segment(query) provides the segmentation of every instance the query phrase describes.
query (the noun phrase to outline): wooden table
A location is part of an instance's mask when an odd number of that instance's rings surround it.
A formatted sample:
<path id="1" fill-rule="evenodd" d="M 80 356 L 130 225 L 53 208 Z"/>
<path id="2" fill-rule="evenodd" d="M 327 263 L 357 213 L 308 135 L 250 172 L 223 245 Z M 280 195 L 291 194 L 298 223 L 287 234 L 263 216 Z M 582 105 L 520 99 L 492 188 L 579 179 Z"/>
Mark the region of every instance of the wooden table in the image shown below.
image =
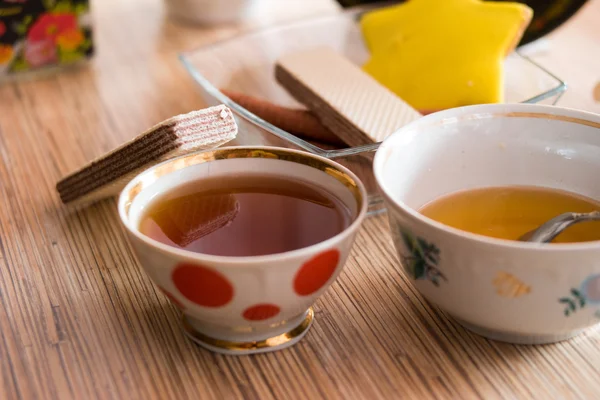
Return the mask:
<path id="1" fill-rule="evenodd" d="M 366 221 L 342 276 L 316 305 L 317 321 L 305 339 L 293 348 L 278 353 L 238 358 L 212 354 L 191 343 L 179 329 L 177 312 L 155 288 L 137 264 L 117 217 L 115 202 L 107 201 L 80 212 L 68 212 L 59 202 L 53 184 L 61 176 L 166 117 L 203 107 L 193 83 L 176 60 L 176 52 L 232 35 L 244 27 L 209 29 L 183 27 L 164 20 L 160 0 L 104 0 L 94 2 L 99 55 L 88 67 L 33 81 L 8 84 L 0 88 L 0 399 L 61 398 L 185 399 L 190 398 L 428 398 L 600 398 L 600 334 L 595 328 L 570 341 L 551 346 L 516 346 L 493 342 L 471 334 L 424 301 L 403 276 L 383 216 Z M 596 0 L 564 27 L 551 36 L 551 49 L 536 59 L 572 84 L 561 105 L 599 112 L 600 106 L 592 100 L 592 89 L 600 79 L 600 3 Z M 263 18 L 262 23 L 337 10 L 330 0 L 285 0 L 271 0 L 274 9 Z"/>

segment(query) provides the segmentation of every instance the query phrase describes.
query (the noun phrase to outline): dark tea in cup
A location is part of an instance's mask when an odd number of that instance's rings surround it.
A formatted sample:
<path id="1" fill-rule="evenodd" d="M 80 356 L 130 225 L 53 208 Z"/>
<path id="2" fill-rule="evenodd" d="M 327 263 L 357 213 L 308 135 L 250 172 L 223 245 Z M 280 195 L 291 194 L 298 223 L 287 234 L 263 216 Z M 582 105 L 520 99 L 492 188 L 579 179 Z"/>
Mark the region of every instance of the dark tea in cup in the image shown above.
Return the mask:
<path id="1" fill-rule="evenodd" d="M 257 256 L 287 252 L 317 244 L 338 234 L 348 227 L 352 220 L 351 212 L 341 200 L 326 190 L 309 182 L 275 175 L 237 174 L 232 176 L 205 179 L 188 183 L 154 199 L 148 206 L 141 218 L 139 228 L 140 232 L 160 242 L 179 248 L 199 253 L 222 256 Z"/>

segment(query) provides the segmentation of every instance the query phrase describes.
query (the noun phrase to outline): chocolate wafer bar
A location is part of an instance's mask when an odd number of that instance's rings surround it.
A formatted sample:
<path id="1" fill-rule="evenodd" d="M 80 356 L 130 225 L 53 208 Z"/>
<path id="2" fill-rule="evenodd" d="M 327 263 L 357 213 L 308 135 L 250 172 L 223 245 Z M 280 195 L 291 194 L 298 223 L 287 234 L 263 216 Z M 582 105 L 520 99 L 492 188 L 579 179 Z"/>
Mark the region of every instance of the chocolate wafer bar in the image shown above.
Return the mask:
<path id="1" fill-rule="evenodd" d="M 357 146 L 381 141 L 402 126 L 422 116 L 397 96 L 351 62 L 327 47 L 321 47 L 286 55 L 279 59 L 275 68 L 276 79 L 294 98 L 303 104 L 318 117 L 323 124 L 349 145 Z"/>
<path id="2" fill-rule="evenodd" d="M 221 92 L 238 104 L 257 116 L 277 127 L 305 140 L 342 147 L 346 145 L 342 140 L 322 124 L 313 113 L 307 110 L 290 108 L 281 106 L 260 98 L 233 91 L 222 89 Z"/>
<path id="3" fill-rule="evenodd" d="M 60 180 L 56 186 L 62 201 L 66 204 L 74 203 L 85 204 L 117 195 L 133 177 L 145 169 L 164 160 L 193 152 L 217 147 L 234 139 L 237 134 L 237 127 L 231 111 L 223 105 L 213 107 L 173 117 L 162 122 L 133 139 Z"/>

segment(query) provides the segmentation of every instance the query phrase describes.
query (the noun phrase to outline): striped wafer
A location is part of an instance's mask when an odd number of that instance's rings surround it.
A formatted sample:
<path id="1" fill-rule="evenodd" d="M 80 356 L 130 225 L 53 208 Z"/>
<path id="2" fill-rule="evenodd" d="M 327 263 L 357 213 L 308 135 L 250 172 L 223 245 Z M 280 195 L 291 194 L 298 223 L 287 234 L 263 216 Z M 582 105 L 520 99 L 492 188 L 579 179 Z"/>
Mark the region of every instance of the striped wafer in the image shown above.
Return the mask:
<path id="1" fill-rule="evenodd" d="M 311 111 L 284 107 L 256 97 L 233 91 L 222 89 L 221 92 L 238 104 L 259 117 L 277 127 L 305 140 L 317 142 L 341 147 L 346 145 L 342 140 L 322 124 Z"/>
<path id="2" fill-rule="evenodd" d="M 397 129 L 422 116 L 418 112 L 358 67 L 331 49 L 324 47 L 284 55 L 276 64 L 275 73 L 276 79 L 296 99 L 314 113 L 323 124 L 349 145 L 356 146 L 382 141 Z"/>
<path id="3" fill-rule="evenodd" d="M 170 205 L 152 214 L 152 218 L 166 236 L 175 244 L 180 247 L 185 247 L 205 236 L 210 234 L 230 223 L 237 216 L 240 206 L 235 196 L 228 194 L 217 194 L 202 196 L 190 196 L 169 200 Z"/>
<path id="4" fill-rule="evenodd" d="M 170 158 L 196 151 L 217 147 L 234 139 L 237 134 L 237 125 L 230 110 L 226 106 L 221 105 L 173 117 L 155 126 L 128 142 L 63 178 L 56 184 L 61 200 L 65 203 L 85 204 L 116 195 L 122 190 L 132 177 L 152 165 Z"/>

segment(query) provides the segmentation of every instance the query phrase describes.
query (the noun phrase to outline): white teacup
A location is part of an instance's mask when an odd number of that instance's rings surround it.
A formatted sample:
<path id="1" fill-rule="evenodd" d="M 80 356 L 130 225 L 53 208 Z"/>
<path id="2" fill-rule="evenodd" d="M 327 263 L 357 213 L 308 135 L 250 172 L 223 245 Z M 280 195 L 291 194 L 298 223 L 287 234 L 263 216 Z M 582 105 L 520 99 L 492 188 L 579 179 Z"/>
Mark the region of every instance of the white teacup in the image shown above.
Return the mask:
<path id="1" fill-rule="evenodd" d="M 569 338 L 600 321 L 600 242 L 542 245 L 489 238 L 449 227 L 421 215 L 417 210 L 425 204 L 446 194 L 471 188 L 514 185 L 535 185 L 571 191 L 599 200 L 600 194 L 600 115 L 548 106 L 516 104 L 471 106 L 435 113 L 412 123 L 396 132 L 381 145 L 374 160 L 374 173 L 387 205 L 396 248 L 406 271 L 422 295 L 453 316 L 469 329 L 486 337 L 516 343 L 549 343 Z"/>
<path id="2" fill-rule="evenodd" d="M 365 188 L 355 175 L 340 165 L 324 158 L 300 151 L 266 147 L 231 147 L 207 151 L 177 158 L 150 168 L 133 179 L 119 197 L 119 212 L 142 266 L 154 282 L 183 313 L 184 329 L 191 338 L 207 349 L 228 354 L 248 354 L 282 349 L 295 343 L 305 335 L 313 320 L 312 304 L 331 284 L 341 272 L 367 208 Z M 246 172 L 272 175 L 311 182 L 338 198 L 349 209 L 352 220 L 349 226 L 339 234 L 315 245 L 279 254 L 245 257 L 230 257 L 201 254 L 169 246 L 142 234 L 139 230 L 139 223 L 145 207 L 159 194 L 169 192 L 190 182 L 201 182 L 205 178 L 213 179 Z"/>

